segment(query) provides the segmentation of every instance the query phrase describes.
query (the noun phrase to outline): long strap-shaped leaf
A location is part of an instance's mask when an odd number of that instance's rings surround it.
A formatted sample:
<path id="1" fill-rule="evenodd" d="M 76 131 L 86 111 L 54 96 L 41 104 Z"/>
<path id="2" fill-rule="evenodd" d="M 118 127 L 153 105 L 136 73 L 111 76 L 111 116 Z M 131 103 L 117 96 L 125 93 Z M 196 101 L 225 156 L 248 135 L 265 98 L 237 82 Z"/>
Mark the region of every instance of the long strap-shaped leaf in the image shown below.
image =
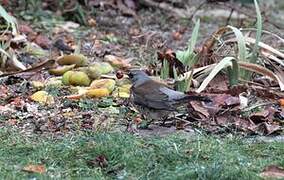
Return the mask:
<path id="1" fill-rule="evenodd" d="M 256 73 L 261 74 L 265 76 L 267 76 L 273 79 L 278 82 L 279 85 L 282 92 L 284 89 L 284 84 L 283 80 L 280 80 L 283 78 L 278 77 L 275 73 L 264 67 L 256 64 L 243 62 L 238 62 L 241 69 L 242 68 Z"/>
<path id="2" fill-rule="evenodd" d="M 210 82 L 221 70 L 225 68 L 233 65 L 232 62 L 232 61 L 236 62 L 233 64 L 237 64 L 237 60 L 233 57 L 226 57 L 222 59 L 213 69 L 210 73 L 204 80 L 200 86 L 196 91 L 198 93 L 199 93 L 205 89 Z"/>

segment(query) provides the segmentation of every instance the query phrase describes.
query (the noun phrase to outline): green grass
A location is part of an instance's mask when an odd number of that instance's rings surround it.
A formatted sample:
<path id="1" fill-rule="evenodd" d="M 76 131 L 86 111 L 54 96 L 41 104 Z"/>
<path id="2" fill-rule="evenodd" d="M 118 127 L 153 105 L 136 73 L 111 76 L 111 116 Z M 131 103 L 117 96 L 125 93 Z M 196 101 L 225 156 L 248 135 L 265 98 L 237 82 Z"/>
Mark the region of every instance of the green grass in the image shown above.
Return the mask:
<path id="1" fill-rule="evenodd" d="M 177 134 L 162 138 L 157 137 L 147 138 L 141 138 L 125 133 L 85 133 L 78 135 L 67 136 L 61 139 L 45 138 L 37 136 L 31 137 L 25 137 L 16 132 L 1 129 L 0 132 L 1 145 L 0 150 L 0 179 L 30 179 L 35 177 L 39 179 L 48 179 L 52 178 L 61 179 L 78 179 L 91 177 L 91 179 L 260 179 L 258 175 L 266 165 L 273 164 L 284 166 L 284 143 L 260 143 L 254 144 L 248 143 L 239 138 L 231 137 L 223 138 L 205 135 L 187 136 Z M 44 175 L 25 172 L 21 170 L 26 164 L 45 164 L 47 171 Z M 86 164 L 89 160 L 93 160 L 100 155 L 106 156 L 109 165 L 105 168 L 97 167 L 90 167 Z"/>

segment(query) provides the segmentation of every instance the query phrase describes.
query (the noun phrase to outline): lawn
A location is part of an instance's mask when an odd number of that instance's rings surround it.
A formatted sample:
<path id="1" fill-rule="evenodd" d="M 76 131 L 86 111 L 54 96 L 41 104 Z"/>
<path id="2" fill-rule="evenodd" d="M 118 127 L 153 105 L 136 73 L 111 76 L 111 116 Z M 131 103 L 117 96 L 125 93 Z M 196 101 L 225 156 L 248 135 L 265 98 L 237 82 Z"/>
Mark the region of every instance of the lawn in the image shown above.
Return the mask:
<path id="1" fill-rule="evenodd" d="M 83 178 L 100 179 L 260 179 L 259 175 L 265 166 L 270 165 L 277 165 L 284 166 L 284 143 L 280 142 L 267 143 L 258 141 L 253 142 L 241 137 L 236 137 L 232 136 L 222 137 L 204 134 L 191 136 L 183 133 L 174 133 L 163 138 L 159 137 L 139 137 L 126 133 L 84 133 L 68 136 L 60 139 L 36 137 L 38 136 L 26 137 L 17 132 L 5 129 L 0 130 L 0 137 L 2 143 L 0 153 L 0 175 L 1 179 L 48 179 L 52 178 L 59 179 L 79 179 Z M 41 174 L 39 173 L 23 171 L 23 168 L 29 165 L 44 165 L 46 172 Z"/>

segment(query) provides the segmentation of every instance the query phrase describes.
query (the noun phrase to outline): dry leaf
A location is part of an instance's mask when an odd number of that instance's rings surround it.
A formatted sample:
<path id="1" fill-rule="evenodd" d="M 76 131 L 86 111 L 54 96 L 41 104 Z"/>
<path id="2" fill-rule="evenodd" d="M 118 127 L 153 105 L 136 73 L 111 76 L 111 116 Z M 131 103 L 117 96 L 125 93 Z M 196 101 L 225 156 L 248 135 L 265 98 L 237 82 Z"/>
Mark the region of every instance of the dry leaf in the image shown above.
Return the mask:
<path id="1" fill-rule="evenodd" d="M 193 108 L 195 112 L 197 112 L 207 118 L 211 117 L 210 116 L 210 115 L 207 108 L 203 108 L 205 107 L 201 106 L 201 103 L 196 101 L 191 101 L 190 104 L 192 108 Z"/>
<path id="2" fill-rule="evenodd" d="M 267 110 L 262 110 L 264 111 L 257 112 L 250 115 L 250 120 L 251 120 L 256 124 L 258 124 L 265 121 L 268 116 L 269 116 L 270 112 Z"/>
<path id="3" fill-rule="evenodd" d="M 260 172 L 260 176 L 264 178 L 278 178 L 276 179 L 284 178 L 284 168 L 282 167 L 281 167 L 274 165 L 270 165 L 266 167 L 265 167 L 263 171 L 262 172 L 261 174 Z"/>
<path id="4" fill-rule="evenodd" d="M 30 165 L 32 164 L 25 166 L 22 170 L 27 172 L 34 173 L 38 173 L 42 174 L 46 172 L 46 170 L 45 165 Z"/>
<path id="5" fill-rule="evenodd" d="M 102 79 L 98 80 L 94 80 L 91 84 L 90 86 L 92 89 L 107 88 L 109 92 L 110 93 L 114 90 L 116 82 L 114 81 L 116 80 L 110 79 Z"/>
<path id="6" fill-rule="evenodd" d="M 46 36 L 42 35 L 38 35 L 35 40 L 35 43 L 41 47 L 45 49 L 47 49 L 51 46 L 51 42 Z"/>
<path id="7" fill-rule="evenodd" d="M 106 88 L 100 88 L 98 89 L 89 89 L 86 93 L 87 96 L 90 97 L 96 97 L 96 98 L 100 97 L 104 97 L 109 96 L 110 93 L 108 89 Z"/>
<path id="8" fill-rule="evenodd" d="M 263 122 L 259 124 L 258 125 L 251 128 L 248 128 L 248 129 L 257 134 L 264 135 L 272 135 L 270 134 L 276 133 L 276 132 L 281 130 L 281 126 L 274 124 L 269 124 L 265 122 Z"/>
<path id="9" fill-rule="evenodd" d="M 280 99 L 279 98 L 279 102 L 280 106 L 284 107 L 284 98 Z"/>
<path id="10" fill-rule="evenodd" d="M 76 67 L 79 67 L 84 66 L 88 64 L 88 58 L 85 56 L 81 54 L 72 54 L 70 55 L 66 55 L 62 56 L 57 59 L 57 63 L 60 65 L 69 65 L 76 64 Z"/>
<path id="11" fill-rule="evenodd" d="M 111 65 L 120 69 L 120 68 L 123 69 L 129 69 L 131 66 L 128 61 L 122 58 L 112 55 L 106 55 L 104 58 L 105 61 L 110 63 Z"/>
<path id="12" fill-rule="evenodd" d="M 30 98 L 34 101 L 39 102 L 45 104 L 53 104 L 54 102 L 54 98 L 45 91 L 37 91 L 37 92 L 33 94 Z"/>
<path id="13" fill-rule="evenodd" d="M 128 98 L 130 97 L 130 92 L 131 84 L 125 84 L 119 87 L 113 92 L 113 96 L 115 97 Z"/>

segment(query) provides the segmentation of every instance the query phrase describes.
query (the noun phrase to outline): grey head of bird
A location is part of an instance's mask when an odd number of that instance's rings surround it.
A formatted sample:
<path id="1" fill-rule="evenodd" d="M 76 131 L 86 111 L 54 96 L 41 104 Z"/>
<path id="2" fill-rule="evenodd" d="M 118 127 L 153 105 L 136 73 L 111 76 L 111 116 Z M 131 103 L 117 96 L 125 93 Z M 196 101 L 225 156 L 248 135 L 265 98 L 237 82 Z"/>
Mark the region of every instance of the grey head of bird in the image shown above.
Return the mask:
<path id="1" fill-rule="evenodd" d="M 142 84 L 147 81 L 152 79 L 143 71 L 141 70 L 131 70 L 128 74 L 129 77 L 131 82 L 134 84 L 132 85 L 137 85 Z"/>

